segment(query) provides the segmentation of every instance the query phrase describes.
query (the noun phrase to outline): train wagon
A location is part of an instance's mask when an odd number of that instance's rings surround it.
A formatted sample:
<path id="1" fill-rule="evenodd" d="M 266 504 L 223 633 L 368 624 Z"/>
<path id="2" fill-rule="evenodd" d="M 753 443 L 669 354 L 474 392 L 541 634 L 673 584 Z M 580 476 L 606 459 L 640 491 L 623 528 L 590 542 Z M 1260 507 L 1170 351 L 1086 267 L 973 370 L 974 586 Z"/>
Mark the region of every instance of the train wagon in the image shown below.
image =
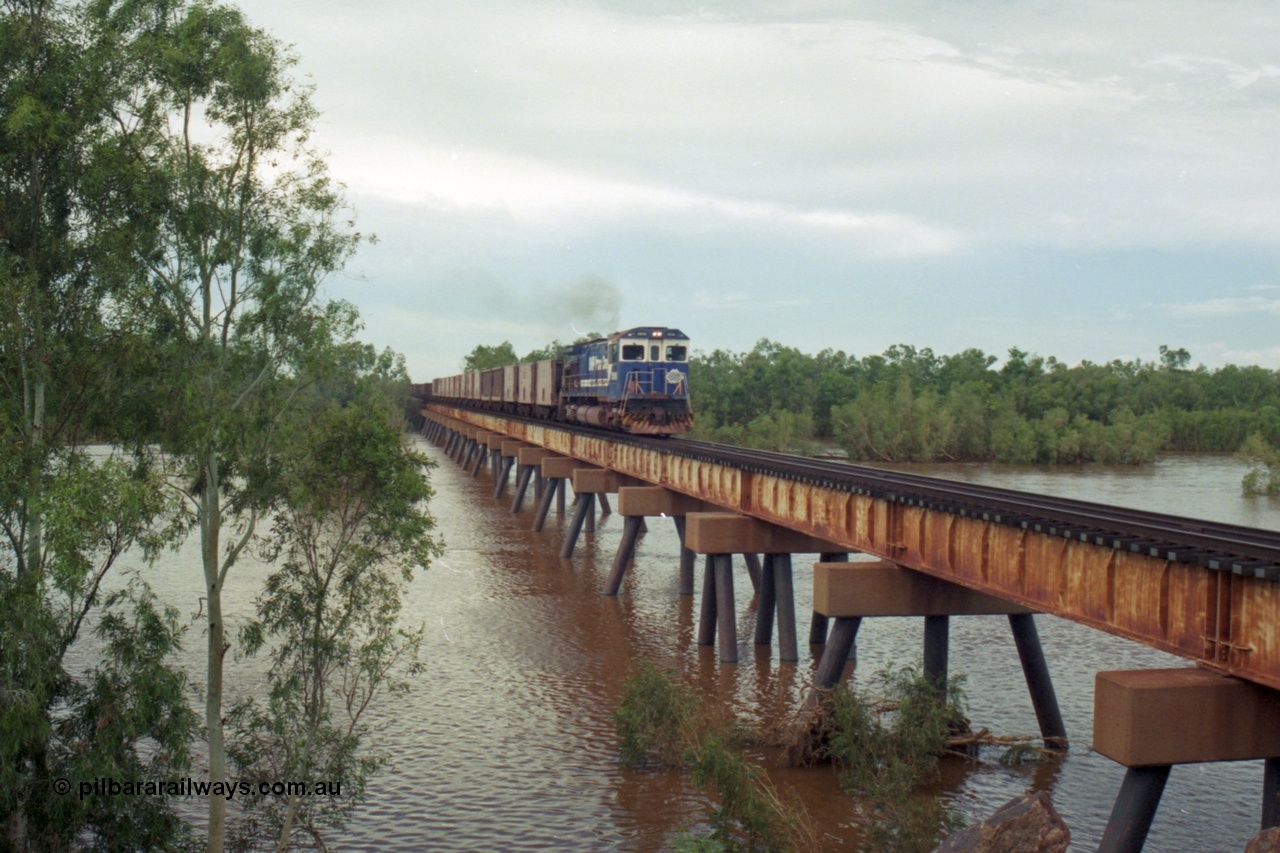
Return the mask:
<path id="1" fill-rule="evenodd" d="M 604 338 L 577 343 L 565 349 L 562 358 L 492 368 L 434 380 L 434 400 L 550 420 L 578 423 L 638 434 L 668 435 L 686 432 L 692 427 L 688 372 L 689 338 L 676 328 L 645 326 L 621 331 Z"/>

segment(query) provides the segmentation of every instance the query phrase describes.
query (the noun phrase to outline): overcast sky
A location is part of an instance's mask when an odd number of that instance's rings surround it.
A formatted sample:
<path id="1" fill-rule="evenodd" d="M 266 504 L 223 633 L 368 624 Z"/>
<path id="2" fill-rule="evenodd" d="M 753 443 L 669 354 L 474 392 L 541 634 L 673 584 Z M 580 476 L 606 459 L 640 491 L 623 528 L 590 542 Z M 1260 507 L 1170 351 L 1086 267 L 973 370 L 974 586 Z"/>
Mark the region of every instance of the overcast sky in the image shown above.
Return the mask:
<path id="1" fill-rule="evenodd" d="M 811 353 L 829 347 L 864 356 L 902 342 L 948 354 L 973 346 L 1002 357 L 1011 346 L 1064 360 L 1157 359 L 1159 344 L 1188 348 L 1195 364 L 1280 364 L 1280 6 L 1274 2 L 1153 2 L 839 2 L 484 0 L 243 0 L 249 19 L 295 47 L 322 114 L 315 137 L 376 244 L 363 250 L 329 291 L 360 306 L 369 341 L 404 352 L 415 381 L 453 373 L 473 346 L 510 340 L 521 353 L 557 338 L 646 324 L 677 326 L 691 336 L 694 349 L 744 351 L 766 337 Z"/>

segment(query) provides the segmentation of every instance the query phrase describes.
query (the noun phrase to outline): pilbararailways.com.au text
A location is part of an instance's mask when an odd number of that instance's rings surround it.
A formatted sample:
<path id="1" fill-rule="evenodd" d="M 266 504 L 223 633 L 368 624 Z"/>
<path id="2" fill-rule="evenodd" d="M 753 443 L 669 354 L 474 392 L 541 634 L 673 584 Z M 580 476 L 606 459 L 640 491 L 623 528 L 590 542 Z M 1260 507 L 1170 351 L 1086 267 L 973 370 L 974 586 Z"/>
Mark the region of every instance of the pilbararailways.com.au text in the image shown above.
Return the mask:
<path id="1" fill-rule="evenodd" d="M 255 784 L 243 781 L 212 782 L 205 780 L 195 780 L 188 777 L 175 780 L 127 780 L 122 782 L 110 777 L 99 777 L 92 780 L 81 780 L 75 786 L 81 800 L 89 796 L 150 796 L 199 797 L 220 796 L 231 802 L 235 797 L 266 796 L 323 796 L 334 798 L 341 797 L 341 782 L 261 782 Z M 61 796 L 73 791 L 73 783 L 64 777 L 53 781 L 54 791 Z"/>

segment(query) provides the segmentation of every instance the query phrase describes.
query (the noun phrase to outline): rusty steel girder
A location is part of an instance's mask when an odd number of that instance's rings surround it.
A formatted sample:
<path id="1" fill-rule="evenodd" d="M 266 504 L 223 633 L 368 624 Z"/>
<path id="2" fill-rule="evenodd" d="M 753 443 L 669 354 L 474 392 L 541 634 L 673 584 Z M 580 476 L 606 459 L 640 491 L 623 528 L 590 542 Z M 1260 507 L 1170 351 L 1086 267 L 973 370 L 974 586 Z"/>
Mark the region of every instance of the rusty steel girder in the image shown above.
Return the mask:
<path id="1" fill-rule="evenodd" d="M 1152 646 L 1236 676 L 1280 690 L 1280 583 L 1210 569 L 992 521 L 744 469 L 726 463 L 696 459 L 655 448 L 615 442 L 607 436 L 587 435 L 468 410 L 433 406 L 434 410 L 473 426 L 503 433 L 537 446 L 771 522 L 1032 608 Z"/>

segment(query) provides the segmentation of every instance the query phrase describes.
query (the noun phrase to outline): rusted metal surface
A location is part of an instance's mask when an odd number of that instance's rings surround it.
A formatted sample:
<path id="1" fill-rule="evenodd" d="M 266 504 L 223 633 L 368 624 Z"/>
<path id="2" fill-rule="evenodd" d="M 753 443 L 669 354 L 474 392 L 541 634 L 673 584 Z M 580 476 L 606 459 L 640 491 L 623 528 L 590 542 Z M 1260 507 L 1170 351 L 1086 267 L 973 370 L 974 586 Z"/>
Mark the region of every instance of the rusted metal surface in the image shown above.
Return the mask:
<path id="1" fill-rule="evenodd" d="M 860 551 L 1024 605 L 1158 648 L 1259 683 L 1280 689 L 1280 583 L 1176 561 L 1141 550 L 1127 550 L 974 516 L 900 502 L 895 500 L 666 451 L 658 447 L 620 443 L 607 436 L 588 435 L 459 409 L 436 410 L 458 421 L 496 431 L 605 468 Z"/>

